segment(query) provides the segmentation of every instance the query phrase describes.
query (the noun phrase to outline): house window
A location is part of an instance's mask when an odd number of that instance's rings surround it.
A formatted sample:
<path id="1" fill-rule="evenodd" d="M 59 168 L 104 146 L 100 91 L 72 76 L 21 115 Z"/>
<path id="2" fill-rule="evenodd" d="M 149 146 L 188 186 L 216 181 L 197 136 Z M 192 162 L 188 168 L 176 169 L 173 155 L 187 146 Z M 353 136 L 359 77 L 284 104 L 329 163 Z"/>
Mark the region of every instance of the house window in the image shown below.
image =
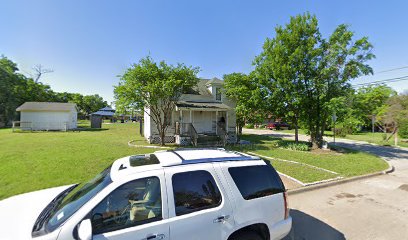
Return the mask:
<path id="1" fill-rule="evenodd" d="M 222 100 L 221 97 L 221 88 L 216 88 L 216 100 L 221 101 Z"/>

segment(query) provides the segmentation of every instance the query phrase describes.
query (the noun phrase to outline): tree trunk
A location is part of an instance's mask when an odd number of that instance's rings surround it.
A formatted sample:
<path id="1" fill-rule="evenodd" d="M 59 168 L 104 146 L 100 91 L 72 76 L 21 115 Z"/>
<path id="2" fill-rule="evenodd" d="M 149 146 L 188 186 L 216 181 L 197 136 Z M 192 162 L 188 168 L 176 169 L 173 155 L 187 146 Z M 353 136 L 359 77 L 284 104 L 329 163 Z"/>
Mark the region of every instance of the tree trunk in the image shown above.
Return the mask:
<path id="1" fill-rule="evenodd" d="M 299 142 L 298 131 L 298 125 L 297 121 L 294 123 L 295 127 L 295 143 L 298 143 Z"/>
<path id="2" fill-rule="evenodd" d="M 160 133 L 160 143 L 161 141 L 160 145 L 163 146 L 165 146 L 165 138 L 164 140 L 165 136 L 165 132 L 163 128 Z"/>
<path id="3" fill-rule="evenodd" d="M 238 131 L 237 135 L 240 136 L 242 135 L 243 124 L 238 123 L 237 127 Z"/>

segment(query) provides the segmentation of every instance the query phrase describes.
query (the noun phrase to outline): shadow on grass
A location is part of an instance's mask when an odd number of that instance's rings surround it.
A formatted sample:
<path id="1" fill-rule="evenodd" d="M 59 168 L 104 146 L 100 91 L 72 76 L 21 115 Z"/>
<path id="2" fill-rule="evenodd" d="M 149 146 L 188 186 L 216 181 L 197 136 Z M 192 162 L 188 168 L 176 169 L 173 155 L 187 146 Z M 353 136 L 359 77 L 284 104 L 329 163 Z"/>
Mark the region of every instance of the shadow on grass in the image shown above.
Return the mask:
<path id="1" fill-rule="evenodd" d="M 67 130 L 68 131 L 58 130 L 32 130 L 34 131 L 27 130 L 23 130 L 17 129 L 12 132 L 15 133 L 52 133 L 59 133 L 74 132 L 89 131 L 93 132 L 94 131 L 96 132 L 109 130 L 110 129 L 103 128 L 99 128 L 81 127 L 76 127 L 78 128 Z"/>
<path id="2" fill-rule="evenodd" d="M 292 218 L 293 223 L 292 224 L 292 229 L 290 233 L 282 240 L 312 240 L 323 239 L 338 240 L 342 240 L 346 239 L 343 233 L 332 227 L 326 223 L 318 219 L 299 210 L 291 209 L 290 214 Z"/>
<path id="3" fill-rule="evenodd" d="M 90 132 L 95 131 L 105 131 L 110 129 L 103 128 L 99 128 L 83 127 L 79 127 L 74 130 L 75 131 L 92 131 Z"/>
<path id="4" fill-rule="evenodd" d="M 234 144 L 230 145 L 226 145 L 225 148 L 225 149 L 230 150 L 242 152 L 248 151 L 265 150 L 269 150 L 270 148 L 264 145 L 260 144 Z"/>
<path id="5" fill-rule="evenodd" d="M 310 151 L 311 144 L 309 142 L 303 141 L 298 141 L 298 143 L 297 143 L 293 140 L 287 139 L 283 139 L 280 137 L 268 135 L 247 134 L 240 137 L 242 138 L 240 139 L 249 141 L 252 144 L 257 145 L 258 148 L 255 149 L 253 148 L 249 150 L 262 150 L 266 149 L 279 148 L 300 151 Z"/>
<path id="6" fill-rule="evenodd" d="M 242 135 L 240 138 L 241 140 L 245 140 L 249 141 L 253 144 L 266 144 L 272 141 L 276 141 L 281 140 L 281 138 L 276 136 L 265 135 L 247 134 L 246 135 Z"/>

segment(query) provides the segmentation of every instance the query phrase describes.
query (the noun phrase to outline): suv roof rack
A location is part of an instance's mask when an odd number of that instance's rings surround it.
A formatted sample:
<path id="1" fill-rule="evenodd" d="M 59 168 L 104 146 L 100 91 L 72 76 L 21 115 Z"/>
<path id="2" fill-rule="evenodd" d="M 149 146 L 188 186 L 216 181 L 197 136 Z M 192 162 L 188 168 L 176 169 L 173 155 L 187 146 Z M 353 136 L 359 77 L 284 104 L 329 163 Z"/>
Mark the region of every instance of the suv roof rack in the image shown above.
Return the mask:
<path id="1" fill-rule="evenodd" d="M 228 151 L 222 148 L 202 148 L 198 149 L 190 148 L 183 148 L 181 149 L 170 150 L 164 151 L 159 151 L 154 153 L 160 162 L 161 166 L 170 166 L 203 163 L 217 162 L 232 161 L 239 161 L 258 160 L 261 158 L 245 154 L 234 151 Z"/>

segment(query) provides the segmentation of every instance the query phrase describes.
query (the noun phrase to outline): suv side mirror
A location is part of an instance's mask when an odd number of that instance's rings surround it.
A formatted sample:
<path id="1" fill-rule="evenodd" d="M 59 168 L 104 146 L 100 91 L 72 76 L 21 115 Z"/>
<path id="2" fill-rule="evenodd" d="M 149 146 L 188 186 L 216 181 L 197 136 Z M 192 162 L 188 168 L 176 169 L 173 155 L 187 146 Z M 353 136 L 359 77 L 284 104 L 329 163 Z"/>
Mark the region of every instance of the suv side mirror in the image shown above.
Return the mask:
<path id="1" fill-rule="evenodd" d="M 90 219 L 84 219 L 79 225 L 77 229 L 78 235 L 79 240 L 92 240 L 92 225 Z"/>

